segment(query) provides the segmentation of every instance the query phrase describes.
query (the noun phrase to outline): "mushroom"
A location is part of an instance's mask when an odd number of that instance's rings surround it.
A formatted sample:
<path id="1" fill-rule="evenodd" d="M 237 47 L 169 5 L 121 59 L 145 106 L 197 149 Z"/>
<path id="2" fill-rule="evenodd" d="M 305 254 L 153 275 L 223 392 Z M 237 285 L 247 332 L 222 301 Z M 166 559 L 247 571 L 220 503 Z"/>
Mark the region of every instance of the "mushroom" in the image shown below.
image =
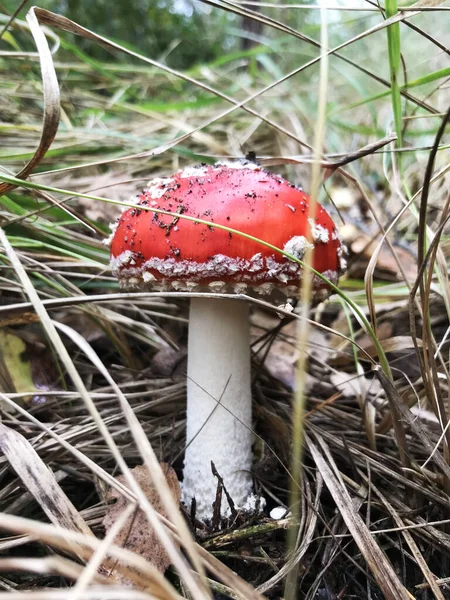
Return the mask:
<path id="1" fill-rule="evenodd" d="M 258 242 L 215 227 L 216 223 L 261 239 L 301 259 L 307 251 L 314 249 L 313 267 L 335 284 L 344 268 L 343 249 L 331 217 L 317 204 L 314 221 L 308 217 L 310 197 L 297 186 L 249 161 L 235 161 L 186 168 L 170 177 L 154 179 L 138 197 L 138 206 L 160 209 L 208 221 L 209 225 L 143 210 L 136 206 L 123 213 L 116 224 L 110 241 L 112 270 L 124 288 L 164 291 L 208 292 L 208 296 L 193 297 L 190 304 L 187 379 L 187 447 L 184 460 L 183 501 L 189 507 L 195 497 L 197 518 L 207 522 L 212 518 L 217 485 L 211 466 L 212 461 L 236 507 L 254 509 L 256 499 L 252 492 L 252 426 L 248 303 L 242 300 L 211 298 L 212 293 L 254 294 L 271 298 L 296 296 L 302 269 L 300 265 Z M 314 275 L 313 286 L 316 300 L 327 297 L 329 290 L 320 278 Z M 230 510 L 224 497 L 221 508 L 223 516 Z"/>

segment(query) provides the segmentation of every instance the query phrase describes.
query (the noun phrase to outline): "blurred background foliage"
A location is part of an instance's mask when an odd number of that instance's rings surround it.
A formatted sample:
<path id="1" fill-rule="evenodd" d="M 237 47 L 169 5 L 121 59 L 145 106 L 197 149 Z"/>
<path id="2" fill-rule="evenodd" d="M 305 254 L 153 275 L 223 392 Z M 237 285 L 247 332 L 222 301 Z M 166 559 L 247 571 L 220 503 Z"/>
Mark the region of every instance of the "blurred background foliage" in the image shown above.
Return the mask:
<path id="1" fill-rule="evenodd" d="M 217 11 L 202 3 L 189 0 L 138 0 L 130 2 L 103 0 L 43 0 L 37 3 L 40 7 L 61 14 L 94 31 L 129 48 L 144 54 L 177 69 L 186 69 L 199 62 L 208 62 L 218 57 L 226 50 L 232 50 L 238 43 L 235 35 L 230 34 L 229 27 L 237 20 L 235 16 L 224 11 Z M 102 61 L 111 59 L 111 54 L 102 47 L 89 41 L 78 38 L 76 43 L 79 49 L 88 53 L 90 57 Z M 4 13 L 12 13 L 18 5 L 14 0 L 6 0 L 0 4 Z M 126 62 L 128 57 L 118 52 L 115 60 Z"/>

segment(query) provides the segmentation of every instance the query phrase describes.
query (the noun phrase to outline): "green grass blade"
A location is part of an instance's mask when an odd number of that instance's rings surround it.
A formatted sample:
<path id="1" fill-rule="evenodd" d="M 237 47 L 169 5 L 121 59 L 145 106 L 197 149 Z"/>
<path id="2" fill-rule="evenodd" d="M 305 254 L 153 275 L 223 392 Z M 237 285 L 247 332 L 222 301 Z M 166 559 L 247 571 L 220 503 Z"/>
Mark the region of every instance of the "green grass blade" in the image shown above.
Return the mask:
<path id="1" fill-rule="evenodd" d="M 390 70 L 392 107 L 394 116 L 395 127 L 397 135 L 397 144 L 399 147 L 403 146 L 402 133 L 402 108 L 399 81 L 398 82 L 400 68 L 401 52 L 400 27 L 400 23 L 395 23 L 387 28 L 388 49 Z M 386 14 L 387 18 L 394 16 L 398 12 L 397 7 L 397 0 L 386 0 Z"/>

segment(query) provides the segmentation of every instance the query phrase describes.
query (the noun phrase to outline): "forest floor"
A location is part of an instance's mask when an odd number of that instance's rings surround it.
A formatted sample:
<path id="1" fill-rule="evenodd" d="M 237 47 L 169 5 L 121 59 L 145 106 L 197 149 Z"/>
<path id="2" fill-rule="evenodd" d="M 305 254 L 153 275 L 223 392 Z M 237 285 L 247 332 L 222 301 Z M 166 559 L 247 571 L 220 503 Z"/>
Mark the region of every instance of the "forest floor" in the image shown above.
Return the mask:
<path id="1" fill-rule="evenodd" d="M 10 592 L 23 599 L 266 598 L 339 599 L 450 598 L 450 515 L 449 344 L 450 288 L 448 276 L 449 158 L 444 131 L 449 103 L 448 50 L 443 52 L 444 18 L 431 39 L 428 32 L 439 16 L 424 11 L 415 22 L 416 48 L 408 36 L 401 53 L 408 66 L 422 52 L 422 71 L 411 69 L 409 85 L 391 88 L 389 68 L 375 80 L 370 36 L 362 41 L 360 63 L 333 54 L 328 77 L 300 73 L 285 82 L 282 75 L 320 52 L 310 44 L 280 64 L 282 52 L 296 36 L 286 28 L 264 45 L 182 73 L 129 54 L 129 64 L 93 61 L 67 40 L 68 23 L 37 10 L 38 19 L 47 26 L 48 47 L 35 20 L 20 55 L 0 55 L 5 76 L 0 83 L 0 400 L 0 477 L 0 600 Z M 282 316 L 276 306 L 251 300 L 255 485 L 267 501 L 266 511 L 207 526 L 194 521 L 185 506 L 178 510 L 185 441 L 186 358 L 189 294 L 122 292 L 109 267 L 108 227 L 152 178 L 169 175 L 185 166 L 255 153 L 262 165 L 309 189 L 317 115 L 324 93 L 328 100 L 320 177 L 320 201 L 335 218 L 348 249 L 348 270 L 330 299 L 311 310 L 308 340 L 298 342 L 300 308 Z M 303 469 L 297 522 L 289 513 L 276 520 L 269 515 L 274 506 L 291 507 L 293 409 L 299 400 L 297 365 L 302 352 L 307 352 Z M 362 22 L 351 12 L 347 37 L 380 25 L 373 36 L 384 43 L 384 60 L 397 45 L 378 21 Z M 402 126 L 402 137 L 393 142 L 391 114 Z M 143 534 L 150 522 L 158 532 Z M 149 504 L 164 517 L 162 526 Z M 25 25 L 10 30 L 19 37 Z"/>

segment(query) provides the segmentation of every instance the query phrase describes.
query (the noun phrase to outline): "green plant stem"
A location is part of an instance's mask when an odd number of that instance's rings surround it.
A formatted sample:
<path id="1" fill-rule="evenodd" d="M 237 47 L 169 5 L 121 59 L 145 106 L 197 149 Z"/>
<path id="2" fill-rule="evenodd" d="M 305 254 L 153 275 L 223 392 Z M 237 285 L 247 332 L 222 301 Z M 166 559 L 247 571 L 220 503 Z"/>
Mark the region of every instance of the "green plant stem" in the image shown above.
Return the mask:
<path id="1" fill-rule="evenodd" d="M 398 78 L 399 74 L 401 57 L 400 44 L 400 24 L 397 22 L 387 27 L 388 50 L 390 70 L 392 104 L 396 131 L 398 140 L 398 144 L 401 148 L 403 144 L 402 135 L 402 111 L 400 89 Z M 386 13 L 386 17 L 389 18 L 397 14 L 398 10 L 397 5 L 397 0 L 386 0 L 385 7 Z"/>

